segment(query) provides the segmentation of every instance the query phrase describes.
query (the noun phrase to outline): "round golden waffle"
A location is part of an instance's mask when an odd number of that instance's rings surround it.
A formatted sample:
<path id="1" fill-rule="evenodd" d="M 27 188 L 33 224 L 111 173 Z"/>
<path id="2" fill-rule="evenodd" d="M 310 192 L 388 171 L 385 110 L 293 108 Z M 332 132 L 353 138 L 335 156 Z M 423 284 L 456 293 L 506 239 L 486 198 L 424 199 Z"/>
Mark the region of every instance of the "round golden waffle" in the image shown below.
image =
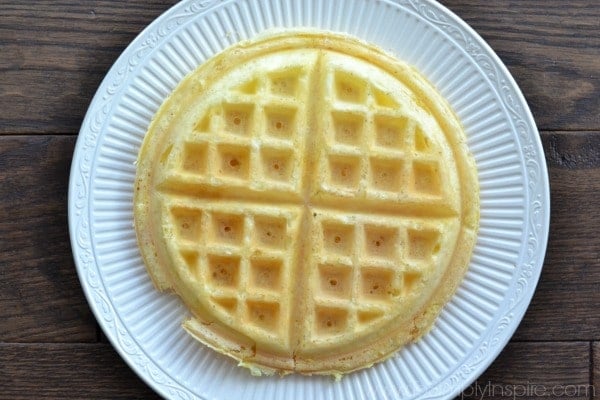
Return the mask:
<path id="1" fill-rule="evenodd" d="M 414 69 L 370 45 L 346 36 L 323 32 L 282 32 L 239 44 L 210 59 L 183 80 L 156 113 L 139 153 L 134 204 L 135 225 L 142 256 L 158 290 L 174 290 L 193 315 L 183 325 L 194 337 L 218 351 L 236 359 L 255 373 L 289 372 L 339 374 L 366 367 L 393 354 L 400 347 L 425 333 L 456 289 L 467 267 L 476 237 L 479 215 L 477 174 L 461 125 L 441 95 Z"/>

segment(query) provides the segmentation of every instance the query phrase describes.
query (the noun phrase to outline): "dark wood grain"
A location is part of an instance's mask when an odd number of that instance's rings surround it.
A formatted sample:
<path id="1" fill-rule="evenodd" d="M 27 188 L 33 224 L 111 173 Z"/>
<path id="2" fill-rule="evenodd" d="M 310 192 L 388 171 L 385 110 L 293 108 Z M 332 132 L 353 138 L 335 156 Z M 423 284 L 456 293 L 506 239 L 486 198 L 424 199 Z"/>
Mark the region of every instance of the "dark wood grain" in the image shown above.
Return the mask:
<path id="1" fill-rule="evenodd" d="M 92 341 L 96 339 L 95 329 L 77 279 L 68 244 L 66 217 L 66 192 L 69 162 L 75 138 L 66 136 L 0 136 L 0 185 L 2 196 L 1 208 L 3 214 L 15 217 L 0 222 L 0 236 L 12 239 L 0 242 L 0 257 L 3 277 L 0 301 L 0 333 L 3 341 Z M 600 190 L 600 135 L 586 132 L 573 133 L 545 132 L 542 136 L 550 171 L 552 194 L 552 230 L 544 270 L 531 306 L 516 335 L 515 340 L 597 340 L 600 324 L 596 307 L 600 299 L 600 217 L 594 213 L 600 206 L 596 193 Z"/>
<path id="2" fill-rule="evenodd" d="M 0 344 L 0 399 L 160 399 L 157 395 L 129 368 L 109 344 L 98 343 L 96 344 L 24 344 L 14 345 Z"/>
<path id="3" fill-rule="evenodd" d="M 591 386 L 589 365 L 590 361 L 590 346 L 588 342 L 519 343 L 509 343 L 492 365 L 471 385 L 465 389 L 457 399 L 473 399 L 483 400 L 506 399 L 539 399 L 543 398 L 556 399 L 564 398 L 573 399 L 591 399 L 595 389 Z"/>
<path id="4" fill-rule="evenodd" d="M 138 33 L 157 16 L 168 8 L 174 1 L 70 1 L 57 4 L 50 1 L 2 1 L 0 5 L 0 84 L 0 133 L 77 133 L 86 109 L 102 78 L 121 52 Z M 444 0 L 444 4 L 473 26 L 490 44 L 511 70 L 529 102 L 540 128 L 550 130 L 583 130 L 600 129 L 600 74 L 600 28 L 597 22 L 600 18 L 600 12 L 594 0 L 540 2 L 535 0 L 509 1 Z"/>
<path id="5" fill-rule="evenodd" d="M 600 303 L 600 201 L 600 134 L 587 132 L 555 132 L 542 135 L 549 170 L 551 193 L 551 227 L 547 253 L 540 281 L 530 307 L 515 336 L 519 340 L 600 340 L 600 314 L 596 306 Z"/>
<path id="6" fill-rule="evenodd" d="M 59 136 L 0 136 L 0 223 L 0 341 L 27 342 L 37 341 L 61 342 L 93 341 L 97 338 L 95 324 L 83 295 L 75 270 L 70 248 L 67 223 L 67 184 L 75 137 Z"/>
<path id="7" fill-rule="evenodd" d="M 592 356 L 590 368 L 591 372 L 591 384 L 594 390 L 595 398 L 600 398 L 600 342 L 593 342 L 590 344 L 591 348 Z"/>
<path id="8" fill-rule="evenodd" d="M 158 397 L 131 370 L 101 334 L 80 287 L 70 249 L 67 222 L 67 185 L 74 142 L 86 109 L 102 78 L 123 50 L 140 31 L 177 1 L 165 0 L 100 1 L 96 0 L 0 0 L 0 399 L 152 399 Z M 525 317 L 508 346 L 484 374 L 457 398 L 482 399 L 589 399 L 600 382 L 600 222 L 600 30 L 600 2 L 595 0 L 495 0 L 440 0 L 473 27 L 486 40 L 506 64 L 528 100 L 540 129 L 549 168 L 552 201 L 551 230 L 544 267 L 536 293 Z M 535 388 L 546 391 L 541 396 L 533 392 Z M 546 392 L 557 388 L 563 392 Z"/>
<path id="9" fill-rule="evenodd" d="M 77 133 L 90 101 L 105 74 L 130 41 L 149 23 L 176 1 L 89 1 L 0 1 L 0 88 L 0 133 Z"/>
<path id="10" fill-rule="evenodd" d="M 527 99 L 540 129 L 547 130 L 600 130 L 600 54 L 600 8 L 596 0 L 556 1 L 542 1 L 530 0 L 522 1 L 502 0 L 488 1 L 466 0 L 443 0 L 442 2 L 473 27 L 490 45 L 508 67 Z"/>
<path id="11" fill-rule="evenodd" d="M 129 368 L 108 344 L 28 344 L 12 345 L 0 344 L 0 365 L 6 366 L 0 370 L 0 399 L 22 399 L 41 398 L 48 399 L 79 398 L 83 399 L 158 398 Z M 472 385 L 464 390 L 458 398 L 473 399 L 491 399 L 512 398 L 508 391 L 545 390 L 547 395 L 552 390 L 556 395 L 548 398 L 557 398 L 560 390 L 578 390 L 579 395 L 563 396 L 572 399 L 589 399 L 592 391 L 590 384 L 590 348 L 588 342 L 510 343 L 490 368 Z M 518 398 L 533 398 L 536 396 L 518 396 Z M 41 387 L 38 381 L 43 381 L 47 386 Z M 337 383 L 332 379 L 332 386 Z"/>

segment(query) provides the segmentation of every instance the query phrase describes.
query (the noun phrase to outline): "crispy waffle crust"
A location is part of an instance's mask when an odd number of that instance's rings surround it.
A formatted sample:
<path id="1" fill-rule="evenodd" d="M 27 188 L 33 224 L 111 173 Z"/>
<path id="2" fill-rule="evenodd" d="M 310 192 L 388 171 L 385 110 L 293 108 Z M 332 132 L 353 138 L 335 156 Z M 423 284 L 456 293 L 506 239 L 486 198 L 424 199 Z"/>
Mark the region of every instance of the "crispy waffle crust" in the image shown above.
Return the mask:
<path id="1" fill-rule="evenodd" d="M 134 201 L 135 227 L 143 259 L 157 289 L 176 292 L 192 314 L 183 327 L 201 342 L 236 359 L 255 373 L 343 374 L 385 359 L 429 330 L 437 315 L 456 290 L 466 270 L 474 246 L 479 219 L 479 194 L 475 163 L 468 150 L 464 130 L 447 103 L 419 72 L 363 41 L 328 32 L 296 31 L 274 34 L 235 45 L 209 60 L 182 80 L 154 117 L 139 153 Z"/>

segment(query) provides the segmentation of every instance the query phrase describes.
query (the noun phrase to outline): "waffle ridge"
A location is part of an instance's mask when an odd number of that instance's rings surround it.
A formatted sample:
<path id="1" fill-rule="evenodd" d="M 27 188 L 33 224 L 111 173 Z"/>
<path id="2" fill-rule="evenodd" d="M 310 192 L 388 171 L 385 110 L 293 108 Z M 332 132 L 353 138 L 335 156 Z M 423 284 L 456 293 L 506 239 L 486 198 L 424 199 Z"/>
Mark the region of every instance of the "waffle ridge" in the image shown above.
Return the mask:
<path id="1" fill-rule="evenodd" d="M 424 104 L 414 92 L 436 93 L 428 86 L 408 85 L 384 67 L 388 57 L 356 40 L 349 43 L 360 55 L 344 53 L 338 42 L 348 40 L 340 36 L 307 33 L 291 36 L 285 34 L 239 47 L 237 57 L 247 58 L 247 69 L 235 67 L 226 54 L 184 81 L 189 87 L 198 84 L 206 91 L 203 103 L 196 100 L 197 90 L 187 89 L 175 93 L 161 108 L 140 153 L 135 204 L 138 239 L 147 267 L 158 289 L 176 291 L 193 314 L 183 325 L 191 334 L 214 349 L 231 356 L 257 373 L 290 372 L 337 374 L 362 368 L 387 357 L 405 343 L 416 339 L 430 328 L 432 321 L 457 286 L 473 246 L 478 217 L 477 186 L 462 137 L 452 131 L 461 128 L 447 107 Z M 210 67 L 221 65 L 226 77 L 210 84 Z M 362 51 L 382 59 L 378 66 L 364 60 Z M 163 116 L 170 111 L 183 117 L 180 122 Z M 192 102 L 188 110 L 178 110 L 180 102 Z M 440 115 L 450 120 L 447 126 L 439 122 Z"/>

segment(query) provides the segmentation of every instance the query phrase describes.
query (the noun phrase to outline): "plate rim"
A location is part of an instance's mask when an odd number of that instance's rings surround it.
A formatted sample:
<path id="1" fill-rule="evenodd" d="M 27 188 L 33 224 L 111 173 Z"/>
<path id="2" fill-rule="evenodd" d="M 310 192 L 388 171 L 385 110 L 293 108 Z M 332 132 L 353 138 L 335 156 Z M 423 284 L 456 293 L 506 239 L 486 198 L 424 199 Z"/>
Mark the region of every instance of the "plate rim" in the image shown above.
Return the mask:
<path id="1" fill-rule="evenodd" d="M 179 25 L 179 21 L 161 33 L 162 24 L 182 11 L 193 13 L 196 18 L 225 2 L 218 0 L 207 0 L 203 1 L 185 0 L 170 7 L 145 27 L 126 47 L 113 64 L 104 77 L 92 99 L 82 123 L 75 147 L 70 171 L 68 199 L 68 220 L 70 241 L 78 277 L 90 308 L 114 348 L 135 373 L 156 392 L 163 396 L 178 396 L 182 398 L 193 398 L 197 396 L 164 373 L 164 377 L 147 362 L 155 364 L 155 360 L 136 360 L 127 350 L 127 346 L 107 328 L 105 319 L 101 318 L 104 307 L 113 307 L 109 299 L 94 299 L 89 279 L 100 279 L 90 267 L 98 269 L 90 236 L 91 222 L 89 192 L 93 170 L 82 168 L 82 161 L 92 161 L 84 157 L 86 146 L 98 151 L 97 140 L 102 134 L 101 128 L 105 123 L 94 118 L 101 100 L 124 90 L 123 79 L 115 87 L 114 78 L 136 68 L 131 63 L 130 55 L 141 48 L 152 50 L 159 40 L 167 40 L 170 29 Z M 506 66 L 484 39 L 469 25 L 448 8 L 432 0 L 381 0 L 386 3 L 410 7 L 431 23 L 442 26 L 453 39 L 456 45 L 467 52 L 471 58 L 478 54 L 489 59 L 494 67 L 500 70 L 498 77 L 503 78 L 503 86 L 494 89 L 505 96 L 503 104 L 510 101 L 513 108 L 513 123 L 521 122 L 527 131 L 521 139 L 517 133 L 519 147 L 525 149 L 522 139 L 530 139 L 527 145 L 530 159 L 535 164 L 539 174 L 536 178 L 538 200 L 526 202 L 530 208 L 533 204 L 539 208 L 533 211 L 539 218 L 531 224 L 538 234 L 534 244 L 537 257 L 531 264 L 522 266 L 521 277 L 524 286 L 521 297 L 511 310 L 511 317 L 500 325 L 501 335 L 485 358 L 470 369 L 459 366 L 458 380 L 451 389 L 437 393 L 427 388 L 422 398 L 452 398 L 475 380 L 497 357 L 513 335 L 527 310 L 540 276 L 546 254 L 550 220 L 550 183 L 542 143 L 532 114 L 520 88 Z M 516 308 L 523 301 L 528 302 L 524 307 Z M 457 40 L 465 42 L 465 46 L 458 45 Z M 530 188 L 526 186 L 527 195 Z"/>

